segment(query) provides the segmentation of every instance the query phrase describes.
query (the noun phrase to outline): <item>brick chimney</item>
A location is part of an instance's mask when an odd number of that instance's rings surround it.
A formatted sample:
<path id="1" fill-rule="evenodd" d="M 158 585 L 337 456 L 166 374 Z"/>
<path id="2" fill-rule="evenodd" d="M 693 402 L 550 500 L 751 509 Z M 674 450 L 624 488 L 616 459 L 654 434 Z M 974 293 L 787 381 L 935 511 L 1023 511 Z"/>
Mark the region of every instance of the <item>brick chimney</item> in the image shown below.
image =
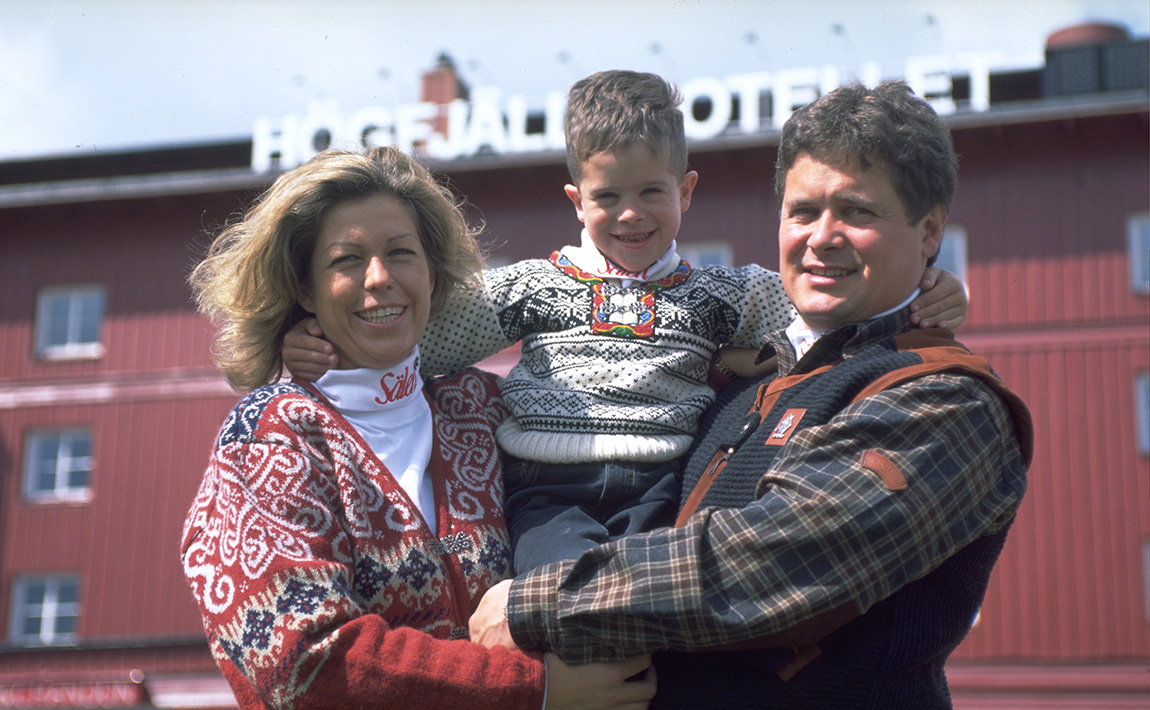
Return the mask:
<path id="1" fill-rule="evenodd" d="M 447 129 L 447 112 L 446 105 L 456 99 L 469 99 L 469 87 L 458 77 L 453 60 L 445 53 L 441 53 L 437 60 L 436 66 L 422 76 L 420 101 L 436 104 L 440 107 L 436 117 L 432 122 L 432 126 L 435 132 L 446 135 Z"/>

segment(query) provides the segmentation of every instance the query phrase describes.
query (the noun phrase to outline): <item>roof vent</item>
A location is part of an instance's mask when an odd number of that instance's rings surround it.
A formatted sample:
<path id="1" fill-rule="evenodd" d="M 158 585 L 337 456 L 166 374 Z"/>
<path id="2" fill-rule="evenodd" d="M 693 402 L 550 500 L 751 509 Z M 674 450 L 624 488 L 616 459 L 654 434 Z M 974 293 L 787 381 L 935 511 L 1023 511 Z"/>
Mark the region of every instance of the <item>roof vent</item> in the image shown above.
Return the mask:
<path id="1" fill-rule="evenodd" d="M 1120 25 L 1100 22 L 1079 24 L 1056 31 L 1047 37 L 1044 79 L 1044 94 L 1048 97 L 1066 96 L 1115 91 L 1147 89 L 1150 82 L 1150 40 L 1132 40 L 1128 29 Z"/>

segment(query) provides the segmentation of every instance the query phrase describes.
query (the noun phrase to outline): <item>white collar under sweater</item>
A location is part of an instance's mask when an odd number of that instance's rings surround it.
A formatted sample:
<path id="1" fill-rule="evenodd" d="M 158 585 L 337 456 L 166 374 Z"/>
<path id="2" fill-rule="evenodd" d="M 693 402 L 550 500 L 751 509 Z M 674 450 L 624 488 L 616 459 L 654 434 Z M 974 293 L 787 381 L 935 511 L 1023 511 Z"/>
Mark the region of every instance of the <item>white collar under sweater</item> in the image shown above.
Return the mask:
<path id="1" fill-rule="evenodd" d="M 675 240 L 673 240 L 667 250 L 656 261 L 641 272 L 630 272 L 608 260 L 596 247 L 585 228 L 581 232 L 581 246 L 564 246 L 560 252 L 582 271 L 606 279 L 617 280 L 621 288 L 627 288 L 636 282 L 644 282 L 661 278 L 678 266 L 680 259 L 677 254 Z"/>
<path id="2" fill-rule="evenodd" d="M 314 383 L 317 388 L 359 433 L 418 507 L 433 534 L 437 531 L 433 490 L 428 469 L 433 441 L 433 426 L 430 408 L 422 392 L 423 382 L 419 375 L 419 356 L 417 347 L 406 360 L 392 368 L 384 370 L 365 368 L 345 370 L 330 370 Z"/>
<path id="3" fill-rule="evenodd" d="M 820 331 L 814 331 L 809 328 L 801 317 L 796 317 L 794 321 L 787 327 L 785 332 L 795 351 L 798 359 L 802 358 L 814 343 L 824 333 Z M 867 319 L 868 320 L 880 318 L 890 314 L 907 306 L 921 293 L 921 289 L 916 288 L 908 298 L 898 305 L 894 307 Z"/>

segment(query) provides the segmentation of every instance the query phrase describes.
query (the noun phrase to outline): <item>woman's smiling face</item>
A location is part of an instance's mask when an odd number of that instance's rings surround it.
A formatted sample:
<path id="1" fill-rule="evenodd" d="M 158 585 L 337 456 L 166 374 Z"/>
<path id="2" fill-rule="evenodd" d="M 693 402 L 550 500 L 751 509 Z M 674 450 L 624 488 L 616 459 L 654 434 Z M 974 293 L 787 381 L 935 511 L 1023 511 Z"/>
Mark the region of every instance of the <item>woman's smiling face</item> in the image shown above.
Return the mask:
<path id="1" fill-rule="evenodd" d="M 428 319 L 435 281 L 414 219 L 403 202 L 387 193 L 347 201 L 330 208 L 323 218 L 311 261 L 306 292 L 299 300 L 300 305 L 315 316 L 337 355 L 340 369 L 365 368 L 385 369 L 398 364 L 409 356 L 422 335 Z"/>

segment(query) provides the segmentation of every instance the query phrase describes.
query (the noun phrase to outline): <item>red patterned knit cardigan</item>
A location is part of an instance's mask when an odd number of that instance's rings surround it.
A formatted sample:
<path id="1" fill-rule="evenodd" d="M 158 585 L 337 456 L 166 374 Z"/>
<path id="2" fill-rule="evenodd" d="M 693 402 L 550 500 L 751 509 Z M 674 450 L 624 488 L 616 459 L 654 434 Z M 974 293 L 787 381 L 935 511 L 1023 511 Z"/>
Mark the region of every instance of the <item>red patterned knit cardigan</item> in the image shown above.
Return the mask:
<path id="1" fill-rule="evenodd" d="M 243 398 L 224 423 L 210 463 L 184 526 L 182 553 L 184 570 L 202 614 L 212 652 L 242 707 L 353 708 L 357 707 L 486 708 L 539 710 L 543 699 L 543 664 L 520 653 L 482 647 L 465 640 L 467 620 L 485 590 L 510 574 L 509 545 L 502 512 L 502 476 L 493 433 L 505 415 L 494 376 L 469 369 L 447 380 L 430 381 L 425 389 L 433 415 L 435 439 L 430 469 L 437 511 L 438 539 L 431 532 L 411 500 L 347 421 L 310 385 L 302 382 L 264 387 Z"/>

